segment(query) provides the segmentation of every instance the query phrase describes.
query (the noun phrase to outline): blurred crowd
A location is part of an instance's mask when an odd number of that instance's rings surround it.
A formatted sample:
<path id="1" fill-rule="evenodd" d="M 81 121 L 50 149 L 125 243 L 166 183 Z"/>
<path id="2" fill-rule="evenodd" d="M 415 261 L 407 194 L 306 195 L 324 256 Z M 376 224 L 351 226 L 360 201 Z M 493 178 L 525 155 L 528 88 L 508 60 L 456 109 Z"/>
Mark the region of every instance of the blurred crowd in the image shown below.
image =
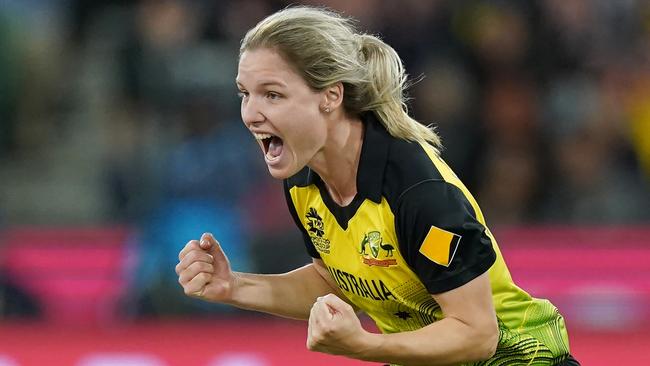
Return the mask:
<path id="1" fill-rule="evenodd" d="M 292 268 L 307 260 L 286 208 L 280 184 L 269 177 L 257 146 L 241 124 L 235 84 L 239 41 L 246 31 L 266 15 L 292 4 L 324 5 L 358 19 L 361 30 L 379 35 L 399 52 L 414 83 L 409 90 L 411 114 L 424 124 L 435 124 L 445 147 L 443 156 L 476 196 L 491 226 L 543 224 L 633 224 L 650 222 L 650 3 L 642 0 L 449 1 L 435 0 L 221 1 L 195 0 L 0 0 L 0 225 L 125 225 L 136 228 L 132 246 L 142 260 L 132 285 L 148 295 L 131 299 L 137 312 L 155 312 L 156 303 L 167 310 L 178 296 L 173 269 L 179 247 L 206 230 L 218 234 L 236 269 L 272 272 Z"/>

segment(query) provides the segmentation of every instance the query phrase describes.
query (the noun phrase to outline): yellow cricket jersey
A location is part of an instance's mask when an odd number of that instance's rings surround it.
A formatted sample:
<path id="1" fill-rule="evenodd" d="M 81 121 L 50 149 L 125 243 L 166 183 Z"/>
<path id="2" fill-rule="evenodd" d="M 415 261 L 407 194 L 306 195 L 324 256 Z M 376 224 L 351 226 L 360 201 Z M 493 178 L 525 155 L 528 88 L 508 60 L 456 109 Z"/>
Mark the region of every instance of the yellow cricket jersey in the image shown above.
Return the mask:
<path id="1" fill-rule="evenodd" d="M 357 178 L 357 194 L 349 206 L 340 207 L 332 200 L 319 176 L 307 168 L 285 181 L 285 191 L 292 216 L 303 233 L 308 252 L 313 257 L 322 259 L 334 280 L 348 299 L 372 318 L 383 333 L 391 333 L 418 329 L 445 317 L 432 295 L 457 288 L 488 271 L 500 330 L 500 338 L 496 354 L 489 360 L 474 365 L 554 365 L 569 355 L 568 337 L 563 318 L 549 301 L 533 298 L 514 284 L 497 245 L 475 200 L 463 184 L 430 146 L 413 143 L 392 137 L 372 114 L 364 115 L 365 132 Z"/>

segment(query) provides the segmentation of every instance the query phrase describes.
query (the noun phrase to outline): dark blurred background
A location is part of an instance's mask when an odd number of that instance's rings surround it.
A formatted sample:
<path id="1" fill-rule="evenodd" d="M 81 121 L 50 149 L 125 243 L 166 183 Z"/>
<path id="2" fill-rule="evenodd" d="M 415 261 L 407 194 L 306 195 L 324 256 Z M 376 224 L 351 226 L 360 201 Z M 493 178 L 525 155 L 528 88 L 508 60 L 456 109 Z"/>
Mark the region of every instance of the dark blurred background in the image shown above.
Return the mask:
<path id="1" fill-rule="evenodd" d="M 280 182 L 270 179 L 256 144 L 241 123 L 235 81 L 239 43 L 246 31 L 265 16 L 290 4 L 325 5 L 358 19 L 361 30 L 379 35 L 399 52 L 415 85 L 409 90 L 411 114 L 424 124 L 435 124 L 446 148 L 442 154 L 477 198 L 502 247 L 516 280 L 535 296 L 548 297 L 567 315 L 568 324 L 587 333 L 602 332 L 604 345 L 613 335 L 650 323 L 650 77 L 650 2 L 643 0 L 448 1 L 390 0 L 273 1 L 269 0 L 214 1 L 0 0 L 0 336 L 18 333 L 30 338 L 44 329 L 92 325 L 102 329 L 154 319 L 158 322 L 192 319 L 268 319 L 225 307 L 203 303 L 184 297 L 173 270 L 180 247 L 205 231 L 216 233 L 236 270 L 277 273 L 297 267 L 309 261 L 286 209 Z M 4 350 L 0 341 L 0 366 L 40 363 L 21 353 L 22 342 Z M 271 365 L 276 361 L 245 357 L 214 361 L 211 365 Z M 287 361 L 283 364 L 317 364 L 316 359 Z M 190 364 L 159 357 L 161 364 Z M 595 345 L 575 336 L 578 346 Z M 99 365 L 95 358 L 74 364 Z M 149 366 L 149 353 L 136 364 Z"/>

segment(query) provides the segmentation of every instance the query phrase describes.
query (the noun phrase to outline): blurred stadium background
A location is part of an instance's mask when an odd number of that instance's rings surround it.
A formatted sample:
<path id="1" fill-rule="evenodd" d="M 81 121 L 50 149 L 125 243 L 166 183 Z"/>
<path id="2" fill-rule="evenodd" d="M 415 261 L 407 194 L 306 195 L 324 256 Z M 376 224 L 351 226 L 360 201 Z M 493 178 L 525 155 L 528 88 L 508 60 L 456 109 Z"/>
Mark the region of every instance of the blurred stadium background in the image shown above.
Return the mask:
<path id="1" fill-rule="evenodd" d="M 255 144 L 241 125 L 234 83 L 239 41 L 247 29 L 266 15 L 288 5 L 290 1 L 125 0 L 0 0 L 0 365 L 141 365 L 265 366 L 270 365 L 354 365 L 363 363 L 310 353 L 305 350 L 305 324 L 193 301 L 182 294 L 173 269 L 179 248 L 206 230 L 219 237 L 237 270 L 273 273 L 295 268 L 308 260 L 287 212 L 279 183 L 269 178 Z M 643 0 L 447 1 L 333 0 L 301 3 L 325 5 L 358 18 L 362 29 L 380 35 L 401 53 L 410 76 L 421 80 L 410 90 L 412 114 L 420 121 L 436 124 L 446 146 L 443 156 L 476 194 L 499 241 L 515 280 L 535 296 L 550 298 L 566 316 L 574 355 L 586 365 L 650 364 L 650 140 L 650 2 Z"/>

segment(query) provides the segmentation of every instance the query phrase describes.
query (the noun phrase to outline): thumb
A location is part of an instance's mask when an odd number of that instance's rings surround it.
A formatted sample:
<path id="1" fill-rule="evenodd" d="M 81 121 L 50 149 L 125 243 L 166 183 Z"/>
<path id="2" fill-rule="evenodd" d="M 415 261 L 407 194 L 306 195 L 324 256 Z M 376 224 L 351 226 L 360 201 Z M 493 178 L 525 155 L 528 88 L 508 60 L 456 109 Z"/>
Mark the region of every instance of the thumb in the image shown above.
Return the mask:
<path id="1" fill-rule="evenodd" d="M 211 233 L 205 233 L 201 236 L 200 243 L 200 247 L 207 252 L 212 255 L 216 262 L 224 262 L 222 261 L 229 262 L 219 243 L 214 237 Z"/>
<path id="2" fill-rule="evenodd" d="M 350 305 L 335 295 L 330 293 L 324 296 L 318 298 L 318 300 L 324 303 L 328 308 L 332 314 L 337 313 L 342 313 L 350 309 Z"/>
<path id="3" fill-rule="evenodd" d="M 201 237 L 199 245 L 200 245 L 201 249 L 208 251 L 210 251 L 216 242 L 215 238 L 214 237 L 211 233 L 203 233 Z"/>

